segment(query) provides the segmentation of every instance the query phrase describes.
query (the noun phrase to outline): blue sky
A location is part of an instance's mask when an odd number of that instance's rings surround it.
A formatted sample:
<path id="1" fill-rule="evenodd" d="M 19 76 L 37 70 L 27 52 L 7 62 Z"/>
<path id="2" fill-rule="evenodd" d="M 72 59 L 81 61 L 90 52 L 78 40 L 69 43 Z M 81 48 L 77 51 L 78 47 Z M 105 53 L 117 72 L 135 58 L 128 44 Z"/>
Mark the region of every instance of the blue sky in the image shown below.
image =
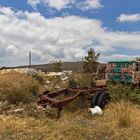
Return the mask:
<path id="1" fill-rule="evenodd" d="M 47 63 L 51 61 L 60 59 L 63 61 L 79 61 L 86 54 L 89 47 L 93 47 L 95 51 L 101 53 L 100 61 L 106 62 L 113 59 L 133 59 L 138 56 L 140 56 L 140 6 L 140 0 L 0 0 L 0 31 L 1 29 L 0 38 L 0 66 L 22 65 L 27 63 L 28 57 L 28 51 L 32 51 L 33 55 L 33 63 Z"/>
<path id="2" fill-rule="evenodd" d="M 63 16 L 63 13 L 66 12 L 70 14 L 70 15 L 74 15 L 83 16 L 89 18 L 94 18 L 98 19 L 102 21 L 104 26 L 110 29 L 115 30 L 123 31 L 127 31 L 131 32 L 132 31 L 136 31 L 140 30 L 140 22 L 123 24 L 120 24 L 116 22 L 116 17 L 123 13 L 130 14 L 140 13 L 140 1 L 138 0 L 102 0 L 101 2 L 103 6 L 103 8 L 94 10 L 92 9 L 84 11 L 81 10 L 74 6 L 70 8 L 65 8 L 60 11 L 58 11 L 54 8 L 53 7 L 54 13 L 55 14 L 47 14 L 48 8 L 52 9 L 50 7 L 43 4 L 38 5 L 36 10 L 30 5 L 27 2 L 27 0 L 0 0 L 0 4 L 1 6 L 10 7 L 17 10 L 21 10 L 26 11 L 33 12 L 37 11 L 47 18 L 59 16 Z M 83 0 L 75 0 L 80 2 Z"/>

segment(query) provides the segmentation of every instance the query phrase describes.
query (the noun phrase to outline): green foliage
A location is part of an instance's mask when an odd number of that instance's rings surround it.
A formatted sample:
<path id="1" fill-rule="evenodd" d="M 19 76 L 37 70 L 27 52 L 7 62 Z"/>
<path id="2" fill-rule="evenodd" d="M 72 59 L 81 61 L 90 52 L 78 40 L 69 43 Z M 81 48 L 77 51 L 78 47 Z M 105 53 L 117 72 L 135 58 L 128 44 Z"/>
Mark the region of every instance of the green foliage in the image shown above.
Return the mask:
<path id="1" fill-rule="evenodd" d="M 19 104 L 21 102 L 25 103 L 29 103 L 33 101 L 33 97 L 31 92 L 29 92 L 29 90 L 25 88 L 26 89 L 19 87 L 14 88 L 16 87 L 12 87 L 7 93 L 5 96 L 6 100 L 11 104 Z"/>
<path id="2" fill-rule="evenodd" d="M 68 87 L 72 88 L 76 88 L 78 85 L 78 84 L 73 78 L 69 78 L 68 85 Z"/>
<path id="3" fill-rule="evenodd" d="M 44 76 L 41 72 L 37 72 L 32 75 L 32 76 L 35 80 L 39 81 L 40 84 L 44 84 L 45 82 Z"/>
<path id="4" fill-rule="evenodd" d="M 139 92 L 140 94 L 140 89 L 138 88 L 134 88 L 133 85 L 129 85 L 125 84 L 124 85 L 119 83 L 113 84 L 109 83 L 107 89 L 108 87 L 108 92 L 111 94 L 112 98 L 116 100 L 125 99 L 135 102 L 140 103 L 140 96 Z"/>
<path id="5" fill-rule="evenodd" d="M 95 83 L 94 79 L 91 74 L 88 74 L 82 73 L 80 74 L 76 74 L 71 77 L 69 81 L 69 87 L 75 87 L 73 88 L 78 87 L 91 87 L 95 85 Z"/>
<path id="6" fill-rule="evenodd" d="M 62 72 L 62 62 L 61 61 L 57 61 L 53 63 L 53 71 L 56 72 Z"/>
<path id="7" fill-rule="evenodd" d="M 88 73 L 97 72 L 97 70 L 98 62 L 97 62 L 100 55 L 100 53 L 97 53 L 97 55 L 91 47 L 88 52 L 88 56 L 85 56 L 83 60 L 83 69 L 85 73 Z"/>
<path id="8" fill-rule="evenodd" d="M 76 79 L 78 84 L 79 84 L 80 87 L 91 87 L 95 84 L 94 77 L 93 79 L 92 75 L 88 74 L 79 74 L 81 75 L 77 75 Z"/>

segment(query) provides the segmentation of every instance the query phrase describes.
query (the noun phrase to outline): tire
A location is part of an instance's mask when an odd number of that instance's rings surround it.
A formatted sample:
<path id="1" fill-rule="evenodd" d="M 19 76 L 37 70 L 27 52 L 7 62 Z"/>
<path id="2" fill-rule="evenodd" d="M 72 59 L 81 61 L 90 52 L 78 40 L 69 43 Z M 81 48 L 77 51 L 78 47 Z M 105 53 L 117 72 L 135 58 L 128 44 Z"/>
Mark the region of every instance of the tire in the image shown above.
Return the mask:
<path id="1" fill-rule="evenodd" d="M 102 92 L 103 91 L 96 91 L 96 92 L 92 98 L 91 102 L 91 106 L 92 108 L 96 106 L 97 104 L 98 99 L 100 95 Z"/>
<path id="2" fill-rule="evenodd" d="M 103 92 L 102 92 L 99 97 L 97 102 L 97 106 L 99 106 L 102 110 L 109 101 L 110 99 L 110 97 L 109 93 Z"/>

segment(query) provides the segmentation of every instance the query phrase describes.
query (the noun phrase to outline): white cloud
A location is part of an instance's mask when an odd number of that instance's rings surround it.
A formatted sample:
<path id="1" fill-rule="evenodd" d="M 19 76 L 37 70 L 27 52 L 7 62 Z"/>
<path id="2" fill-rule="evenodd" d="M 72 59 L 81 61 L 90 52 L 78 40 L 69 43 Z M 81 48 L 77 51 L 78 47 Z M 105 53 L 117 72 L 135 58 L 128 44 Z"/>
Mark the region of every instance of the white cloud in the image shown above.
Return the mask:
<path id="1" fill-rule="evenodd" d="M 66 7 L 70 2 L 70 0 L 44 0 L 50 7 L 55 8 L 58 10 L 60 10 Z"/>
<path id="2" fill-rule="evenodd" d="M 42 4 L 40 3 L 47 5 L 51 8 L 54 8 L 60 11 L 61 10 L 65 8 L 70 7 L 73 5 L 75 5 L 79 8 L 83 10 L 96 9 L 98 9 L 104 6 L 101 4 L 101 0 L 85 0 L 81 2 L 77 2 L 77 0 L 27 0 L 27 3 L 31 5 L 32 7 L 36 9 L 37 5 Z"/>
<path id="3" fill-rule="evenodd" d="M 117 21 L 120 22 L 136 22 L 140 21 L 140 13 L 136 14 L 121 14 L 118 18 L 117 16 Z"/>
<path id="4" fill-rule="evenodd" d="M 114 60 L 134 60 L 139 56 L 137 55 L 133 55 L 129 56 L 131 55 L 119 54 L 113 54 L 109 55 L 103 55 L 99 56 L 103 59 L 102 60 L 107 62 L 111 60 L 111 61 Z M 110 60 L 110 58 L 111 58 L 111 59 Z"/>
<path id="5" fill-rule="evenodd" d="M 42 0 L 27 0 L 27 3 L 31 5 L 32 7 L 36 8 L 37 5 L 41 3 Z"/>
<path id="6" fill-rule="evenodd" d="M 0 14 L 2 14 L 9 17 L 9 16 L 13 16 L 14 14 L 14 13 L 10 8 L 6 7 L 2 8 L 4 7 L 0 7 Z"/>
<path id="7" fill-rule="evenodd" d="M 7 52 L 9 56 L 16 56 L 18 52 L 18 48 L 17 50 L 16 46 L 12 45 L 8 45 L 10 46 L 7 46 Z"/>
<path id="8" fill-rule="evenodd" d="M 81 2 L 78 4 L 77 4 L 80 9 L 85 10 L 94 9 L 98 9 L 104 6 L 101 4 L 101 0 L 86 0 L 82 2 Z"/>
<path id="9" fill-rule="evenodd" d="M 110 31 L 107 29 L 102 27 L 102 22 L 98 20 L 79 17 L 77 16 L 71 16 L 59 17 L 51 18 L 47 19 L 38 13 L 33 11 L 32 13 L 19 11 L 16 12 L 10 9 L 11 8 L 0 7 L 0 50 L 0 64 L 4 64 L 13 65 L 20 64 L 18 65 L 28 64 L 28 52 L 32 50 L 33 58 L 33 63 L 46 63 L 52 60 L 56 59 L 60 59 L 64 61 L 75 61 L 80 60 L 86 54 L 89 47 L 93 47 L 97 51 L 102 53 L 100 54 L 108 54 L 108 58 L 112 58 L 111 52 L 115 53 L 115 50 L 117 50 L 117 47 L 120 47 L 128 49 L 132 51 L 140 51 L 140 32 L 130 32 L 132 33 L 124 32 L 118 32 Z M 106 56 L 104 56 L 100 59 L 105 60 Z M 3 12 L 7 10 L 9 12 Z M 92 46 L 89 44 L 94 44 Z"/>
<path id="10" fill-rule="evenodd" d="M 34 8 L 38 7 L 36 6 L 42 3 L 45 3 L 43 4 L 50 6 L 48 7 L 54 8 L 58 10 L 60 10 L 66 7 L 67 7 L 67 6 L 70 2 L 70 0 L 28 0 L 28 2 L 27 0 L 28 4 L 32 5 Z"/>

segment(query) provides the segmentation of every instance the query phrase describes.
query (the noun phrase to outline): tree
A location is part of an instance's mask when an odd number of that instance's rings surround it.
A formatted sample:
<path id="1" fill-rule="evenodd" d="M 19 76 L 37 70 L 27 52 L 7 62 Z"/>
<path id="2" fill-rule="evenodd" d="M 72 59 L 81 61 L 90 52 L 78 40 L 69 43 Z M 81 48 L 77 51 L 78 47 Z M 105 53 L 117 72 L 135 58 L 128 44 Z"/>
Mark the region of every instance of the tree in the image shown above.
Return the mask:
<path id="1" fill-rule="evenodd" d="M 95 72 L 93 73 L 97 72 L 98 63 L 98 59 L 100 55 L 100 53 L 98 53 L 96 54 L 93 48 L 90 48 L 88 52 L 88 56 L 85 56 L 83 60 L 83 69 L 85 73 L 90 73 Z"/>
<path id="2" fill-rule="evenodd" d="M 62 72 L 62 62 L 61 61 L 57 61 L 53 63 L 53 71 L 58 72 Z"/>

